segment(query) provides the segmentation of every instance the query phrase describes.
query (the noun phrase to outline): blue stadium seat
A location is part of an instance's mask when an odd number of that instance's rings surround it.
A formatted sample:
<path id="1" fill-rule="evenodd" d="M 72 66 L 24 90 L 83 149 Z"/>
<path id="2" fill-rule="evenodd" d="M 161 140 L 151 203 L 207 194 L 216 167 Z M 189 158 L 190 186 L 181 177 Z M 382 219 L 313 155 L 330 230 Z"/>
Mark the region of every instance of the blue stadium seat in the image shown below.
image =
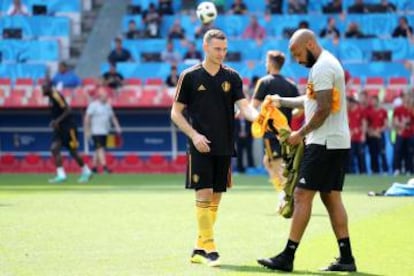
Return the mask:
<path id="1" fill-rule="evenodd" d="M 0 52 L 2 53 L 3 61 L 9 62 L 11 61 L 16 62 L 39 61 L 59 61 L 59 45 L 58 41 L 54 40 L 35 40 L 31 41 L 11 40 L 0 40 Z"/>
<path id="2" fill-rule="evenodd" d="M 28 78 L 37 79 L 44 78 L 46 74 L 47 68 L 45 64 L 0 64 L 0 78 L 10 78 L 13 82 L 18 78 Z"/>
<path id="3" fill-rule="evenodd" d="M 64 12 L 81 12 L 81 0 L 52 0 L 54 1 L 46 0 L 24 0 L 23 2 L 28 8 L 30 12 L 33 5 L 46 5 L 49 13 Z M 0 3 L 0 8 L 2 12 L 7 12 L 8 9 L 13 0 L 1 0 Z"/>
<path id="4" fill-rule="evenodd" d="M 22 28 L 23 32 L 23 36 L 26 38 L 37 37 L 69 37 L 70 33 L 70 22 L 69 18 L 63 17 L 39 16 L 34 17 L 16 16 L 10 17 L 4 17 L 0 18 L 0 34 L 4 28 Z"/>

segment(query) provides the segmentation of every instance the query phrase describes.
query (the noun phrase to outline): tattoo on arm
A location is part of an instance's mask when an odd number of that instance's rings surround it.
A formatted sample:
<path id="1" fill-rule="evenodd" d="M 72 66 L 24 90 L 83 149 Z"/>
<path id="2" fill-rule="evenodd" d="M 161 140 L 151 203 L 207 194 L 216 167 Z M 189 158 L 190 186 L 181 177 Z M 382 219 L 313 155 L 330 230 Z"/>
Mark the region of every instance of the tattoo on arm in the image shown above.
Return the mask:
<path id="1" fill-rule="evenodd" d="M 305 136 L 314 130 L 317 129 L 323 124 L 330 113 L 332 104 L 332 95 L 333 91 L 331 90 L 323 90 L 315 93 L 316 94 L 317 108 L 316 112 L 313 115 L 309 122 L 303 126 L 300 130 L 300 135 Z"/>

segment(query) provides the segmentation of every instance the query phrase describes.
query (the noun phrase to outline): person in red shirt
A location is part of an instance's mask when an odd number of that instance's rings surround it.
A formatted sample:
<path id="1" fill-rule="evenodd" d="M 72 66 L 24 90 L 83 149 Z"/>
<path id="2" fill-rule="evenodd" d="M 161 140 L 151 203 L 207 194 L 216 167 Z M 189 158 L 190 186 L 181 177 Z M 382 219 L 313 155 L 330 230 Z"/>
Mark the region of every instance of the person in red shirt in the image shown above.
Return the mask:
<path id="1" fill-rule="evenodd" d="M 399 106 L 394 109 L 393 120 L 393 126 L 397 134 L 396 141 L 394 147 L 394 175 L 397 175 L 404 171 L 407 173 L 412 174 L 413 172 L 413 162 L 414 132 L 414 123 L 413 100 L 413 96 L 407 92 L 403 97 L 403 104 Z M 402 166 L 404 161 L 404 167 Z"/>
<path id="2" fill-rule="evenodd" d="M 367 142 L 370 154 L 371 168 L 371 173 L 380 173 L 380 167 L 379 161 L 381 160 L 382 169 L 382 173 L 388 173 L 388 165 L 385 150 L 385 132 L 388 124 L 387 111 L 379 105 L 379 101 L 378 96 L 370 96 L 370 107 L 366 109 L 367 129 Z"/>
<path id="3" fill-rule="evenodd" d="M 348 117 L 349 125 L 351 136 L 351 148 L 349 160 L 349 165 L 348 172 L 354 173 L 366 174 L 365 149 L 366 131 L 367 123 L 366 125 L 365 111 L 355 98 L 351 97 L 348 97 Z M 355 161 L 357 166 L 358 170 L 356 170 Z"/>

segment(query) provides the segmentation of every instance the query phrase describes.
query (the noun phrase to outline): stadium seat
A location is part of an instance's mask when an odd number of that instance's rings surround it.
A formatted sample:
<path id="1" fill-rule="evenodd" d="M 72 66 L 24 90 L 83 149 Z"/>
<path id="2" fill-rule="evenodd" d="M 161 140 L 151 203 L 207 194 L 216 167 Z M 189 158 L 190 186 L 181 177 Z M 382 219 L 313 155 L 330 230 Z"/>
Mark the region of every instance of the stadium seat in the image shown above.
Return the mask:
<path id="1" fill-rule="evenodd" d="M 127 154 L 119 161 L 118 170 L 119 172 L 126 173 L 132 173 L 145 172 L 145 163 L 138 155 L 134 154 Z"/>
<path id="2" fill-rule="evenodd" d="M 45 172 L 52 173 L 56 172 L 56 167 L 53 156 L 51 156 L 47 158 L 44 161 L 44 166 Z"/>
<path id="3" fill-rule="evenodd" d="M 24 101 L 25 98 L 22 95 L 22 93 L 18 93 L 14 94 L 12 93 L 9 97 L 5 98 L 4 102 L 4 106 L 7 107 L 19 107 L 23 105 Z"/>
<path id="4" fill-rule="evenodd" d="M 16 173 L 20 172 L 20 162 L 14 155 L 10 154 L 5 154 L 0 156 L 0 172 L 5 173 Z"/>
<path id="5" fill-rule="evenodd" d="M 160 78 L 148 78 L 145 83 L 146 86 L 159 86 L 163 85 L 163 80 Z"/>
<path id="6" fill-rule="evenodd" d="M 133 90 L 138 93 L 141 93 L 142 89 L 142 83 L 141 79 L 137 78 L 128 78 L 124 80 L 123 86 L 121 89 L 121 93 L 126 90 Z"/>
<path id="7" fill-rule="evenodd" d="M 0 89 L 3 90 L 6 95 L 9 96 L 11 89 L 11 80 L 8 78 L 0 78 Z"/>
<path id="8" fill-rule="evenodd" d="M 157 155 L 152 155 L 149 157 L 145 163 L 149 173 L 165 173 L 170 172 L 170 169 L 169 162 L 166 157 L 156 154 Z"/>
<path id="9" fill-rule="evenodd" d="M 379 96 L 380 92 L 380 90 L 379 89 L 371 88 L 369 89 L 365 89 L 365 92 L 366 90 L 368 96 L 375 96 L 373 97 Z"/>
<path id="10" fill-rule="evenodd" d="M 0 98 L 6 98 L 8 96 L 5 91 L 5 90 L 0 88 Z"/>
<path id="11" fill-rule="evenodd" d="M 137 78 L 128 78 L 124 80 L 124 86 L 141 86 L 142 84 L 142 83 L 141 79 Z"/>
<path id="12" fill-rule="evenodd" d="M 348 85 L 349 85 L 350 89 L 357 91 L 360 91 L 362 87 L 361 82 L 361 81 L 360 77 L 351 76 L 351 78 Z"/>
<path id="13" fill-rule="evenodd" d="M 87 106 L 88 102 L 88 97 L 87 90 L 78 88 L 73 90 L 73 95 L 71 101 L 71 106 L 76 107 L 83 107 Z"/>
<path id="14" fill-rule="evenodd" d="M 96 79 L 94 78 L 86 78 L 82 80 L 82 85 L 85 86 L 96 86 L 98 83 Z"/>
<path id="15" fill-rule="evenodd" d="M 389 81 L 389 85 L 408 85 L 408 79 L 404 77 L 390 77 Z"/>
<path id="16" fill-rule="evenodd" d="M 24 91 L 25 95 L 25 96 L 30 97 L 33 91 L 33 87 L 34 83 L 33 84 L 33 79 L 29 78 L 18 78 L 15 83 L 14 86 L 14 90 L 20 90 Z M 12 93 L 14 93 L 13 91 Z"/>
<path id="17" fill-rule="evenodd" d="M 24 172 L 32 172 L 30 173 L 37 172 L 45 172 L 45 163 L 41 156 L 35 153 L 29 153 L 22 159 L 21 164 L 21 171 Z"/>
<path id="18" fill-rule="evenodd" d="M 116 107 L 129 107 L 138 106 L 140 100 L 139 94 L 134 90 L 125 90 L 118 94 L 116 98 L 114 98 L 113 105 Z"/>
<path id="19" fill-rule="evenodd" d="M 159 102 L 156 102 L 157 106 L 164 107 L 171 107 L 173 103 L 173 97 L 172 97 L 165 91 L 161 96 Z"/>
<path id="20" fill-rule="evenodd" d="M 147 78 L 145 82 L 144 91 L 145 89 L 147 90 L 151 89 L 155 90 L 159 92 L 161 91 L 164 85 L 164 83 L 162 79 L 160 78 Z"/>
<path id="21" fill-rule="evenodd" d="M 106 153 L 106 159 L 107 167 L 114 172 L 117 172 L 119 169 L 119 165 L 118 158 L 116 158 L 113 154 L 109 153 Z"/>
<path id="22" fill-rule="evenodd" d="M 181 173 L 186 171 L 187 165 L 187 159 L 188 161 L 187 155 L 179 155 L 174 159 L 172 160 L 170 164 L 171 170 L 172 172 Z"/>
<path id="23" fill-rule="evenodd" d="M 368 77 L 367 76 L 366 81 L 364 88 L 369 90 L 370 89 L 380 89 L 384 87 L 385 83 L 383 78 L 381 77 Z"/>
<path id="24" fill-rule="evenodd" d="M 154 105 L 155 104 L 155 100 L 157 96 L 159 91 L 156 89 L 150 89 L 144 88 L 140 99 L 139 100 L 139 105 L 141 106 L 150 107 Z"/>

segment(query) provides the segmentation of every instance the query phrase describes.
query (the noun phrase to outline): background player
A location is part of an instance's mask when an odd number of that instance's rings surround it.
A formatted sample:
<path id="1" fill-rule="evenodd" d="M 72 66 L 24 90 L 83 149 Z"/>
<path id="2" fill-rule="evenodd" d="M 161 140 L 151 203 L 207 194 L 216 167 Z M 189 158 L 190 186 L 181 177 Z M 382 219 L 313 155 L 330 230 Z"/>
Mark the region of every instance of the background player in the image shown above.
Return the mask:
<path id="1" fill-rule="evenodd" d="M 62 146 L 67 148 L 70 154 L 82 169 L 82 172 L 78 182 L 82 183 L 87 181 L 91 178 L 92 173 L 88 166 L 78 154 L 77 149 L 79 145 L 78 138 L 77 127 L 72 117 L 70 108 L 62 95 L 49 83 L 42 86 L 43 94 L 49 98 L 49 102 L 52 118 L 50 125 L 53 129 L 53 141 L 51 147 L 51 151 L 55 161 L 57 176 L 49 180 L 50 183 L 57 183 L 64 182 L 67 178 L 62 162 L 61 150 Z"/>
<path id="2" fill-rule="evenodd" d="M 253 105 L 256 109 L 261 104 L 267 95 L 272 95 L 277 94 L 283 97 L 294 97 L 299 96 L 298 90 L 294 83 L 283 76 L 280 73 L 285 61 L 285 57 L 283 53 L 279 51 L 268 51 L 266 59 L 266 69 L 268 74 L 260 79 L 257 83 L 253 97 Z M 270 181 L 272 183 L 276 190 L 280 191 L 284 182 L 282 162 L 281 148 L 278 140 L 274 133 L 267 131 L 263 138 L 265 154 L 263 159 L 263 163 L 269 175 Z M 288 120 L 289 124 L 292 116 L 291 109 L 292 108 L 282 107 L 281 110 Z"/>

